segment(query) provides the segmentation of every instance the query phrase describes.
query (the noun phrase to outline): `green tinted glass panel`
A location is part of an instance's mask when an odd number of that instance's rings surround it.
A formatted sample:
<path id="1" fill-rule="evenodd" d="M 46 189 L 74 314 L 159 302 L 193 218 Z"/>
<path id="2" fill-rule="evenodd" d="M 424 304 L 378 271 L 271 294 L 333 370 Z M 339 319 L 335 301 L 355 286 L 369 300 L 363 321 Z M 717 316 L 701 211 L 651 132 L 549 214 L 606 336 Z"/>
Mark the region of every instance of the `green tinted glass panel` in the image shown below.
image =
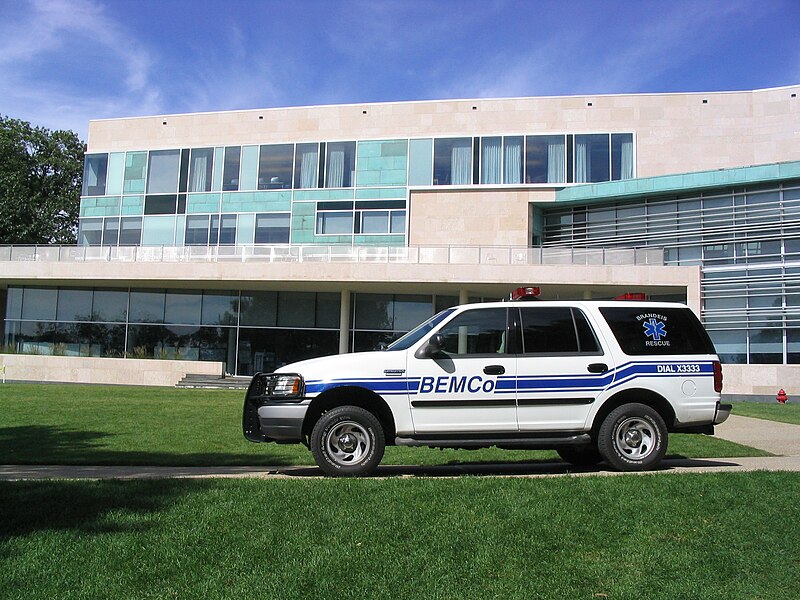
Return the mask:
<path id="1" fill-rule="evenodd" d="M 116 153 L 110 153 L 109 157 L 108 170 L 106 185 L 106 194 L 111 195 L 117 195 L 122 193 L 123 181 L 125 166 L 125 152 L 118 152 Z"/>
<path id="2" fill-rule="evenodd" d="M 143 193 L 145 190 L 145 180 L 147 160 L 147 152 L 127 152 L 125 158 L 125 165 L 123 183 L 123 193 Z"/>
<path id="3" fill-rule="evenodd" d="M 174 245 L 175 216 L 147 216 L 143 218 L 142 238 L 141 245 Z"/>
<path id="4" fill-rule="evenodd" d="M 241 160 L 241 179 L 239 187 L 240 190 L 256 190 L 257 186 L 259 146 L 243 146 Z"/>
<path id="5" fill-rule="evenodd" d="M 418 140 L 411 140 L 409 144 L 409 178 L 408 185 L 413 186 L 428 186 L 432 185 L 433 160 L 433 139 L 420 139 Z"/>

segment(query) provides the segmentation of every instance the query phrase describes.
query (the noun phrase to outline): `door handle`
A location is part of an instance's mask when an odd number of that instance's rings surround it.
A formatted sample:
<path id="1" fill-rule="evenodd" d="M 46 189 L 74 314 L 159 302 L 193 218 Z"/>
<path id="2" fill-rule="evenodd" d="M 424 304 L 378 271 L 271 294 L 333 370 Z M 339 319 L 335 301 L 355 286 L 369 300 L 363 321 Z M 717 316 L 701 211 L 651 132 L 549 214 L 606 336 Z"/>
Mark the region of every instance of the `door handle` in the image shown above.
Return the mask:
<path id="1" fill-rule="evenodd" d="M 587 370 L 591 373 L 603 373 L 609 370 L 608 366 L 604 363 L 593 363 L 588 365 Z"/>
<path id="2" fill-rule="evenodd" d="M 505 368 L 501 365 L 489 365 L 483 368 L 483 372 L 487 375 L 501 375 L 505 373 Z"/>

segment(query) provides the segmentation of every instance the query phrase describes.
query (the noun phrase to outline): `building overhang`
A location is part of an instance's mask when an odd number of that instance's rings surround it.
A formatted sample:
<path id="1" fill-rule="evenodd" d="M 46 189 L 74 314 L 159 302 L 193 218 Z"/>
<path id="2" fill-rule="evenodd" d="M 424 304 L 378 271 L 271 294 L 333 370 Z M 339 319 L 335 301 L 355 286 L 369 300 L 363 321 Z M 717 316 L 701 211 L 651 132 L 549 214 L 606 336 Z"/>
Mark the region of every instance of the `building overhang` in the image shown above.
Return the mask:
<path id="1" fill-rule="evenodd" d="M 684 194 L 689 192 L 743 185 L 774 183 L 792 179 L 800 179 L 800 161 L 792 161 L 742 167 L 712 170 L 600 183 L 566 187 L 556 191 L 555 200 L 556 204 L 588 204 L 606 202 L 616 200 L 633 200 L 645 197 Z M 552 203 L 545 206 L 553 207 Z"/>

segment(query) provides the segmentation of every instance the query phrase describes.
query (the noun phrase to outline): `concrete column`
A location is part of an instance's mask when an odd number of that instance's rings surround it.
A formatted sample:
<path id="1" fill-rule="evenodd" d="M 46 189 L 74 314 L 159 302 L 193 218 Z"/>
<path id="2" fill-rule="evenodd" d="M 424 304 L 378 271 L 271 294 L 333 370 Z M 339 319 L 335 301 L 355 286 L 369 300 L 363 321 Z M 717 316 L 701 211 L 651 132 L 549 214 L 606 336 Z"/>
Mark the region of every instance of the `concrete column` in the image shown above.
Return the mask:
<path id="1" fill-rule="evenodd" d="M 349 290 L 341 290 L 340 313 L 340 329 L 339 352 L 341 354 L 348 353 L 349 349 L 350 318 L 351 312 L 351 295 Z"/>
<path id="2" fill-rule="evenodd" d="M 459 292 L 459 304 L 467 304 L 469 301 L 469 295 L 468 290 L 462 288 Z"/>

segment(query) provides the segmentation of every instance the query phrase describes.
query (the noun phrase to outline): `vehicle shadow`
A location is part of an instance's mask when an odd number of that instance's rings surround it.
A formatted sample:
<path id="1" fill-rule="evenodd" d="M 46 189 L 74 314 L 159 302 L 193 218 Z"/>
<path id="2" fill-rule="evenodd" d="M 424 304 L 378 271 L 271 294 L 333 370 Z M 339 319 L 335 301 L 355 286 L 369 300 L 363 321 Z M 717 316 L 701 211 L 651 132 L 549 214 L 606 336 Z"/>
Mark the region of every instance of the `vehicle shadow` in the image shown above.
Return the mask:
<path id="1" fill-rule="evenodd" d="M 580 467 L 558 460 L 541 460 L 543 461 L 495 462 L 485 462 L 453 463 L 437 465 L 382 465 L 378 467 L 372 477 L 377 478 L 412 477 L 424 477 L 445 478 L 467 476 L 548 476 L 621 474 L 604 463 L 591 467 Z M 677 456 L 664 459 L 657 469 L 650 472 L 667 471 L 683 467 L 727 467 L 738 466 L 738 463 L 723 459 L 694 459 Z M 323 477 L 324 473 L 318 467 L 299 466 L 279 467 L 272 472 L 276 475 L 291 477 Z"/>

